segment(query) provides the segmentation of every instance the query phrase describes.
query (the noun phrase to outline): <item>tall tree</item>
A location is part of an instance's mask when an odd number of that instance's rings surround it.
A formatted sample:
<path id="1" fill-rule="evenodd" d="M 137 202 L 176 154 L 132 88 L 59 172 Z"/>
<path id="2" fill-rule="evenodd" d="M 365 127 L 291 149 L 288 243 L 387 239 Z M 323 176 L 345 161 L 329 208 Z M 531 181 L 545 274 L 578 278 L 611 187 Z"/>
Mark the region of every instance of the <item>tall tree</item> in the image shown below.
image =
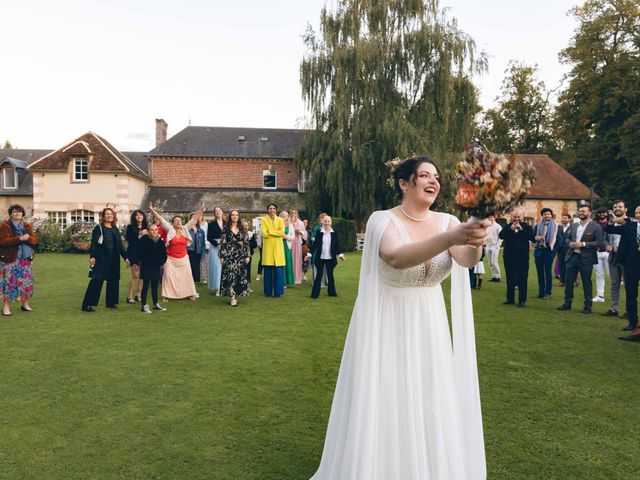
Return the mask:
<path id="1" fill-rule="evenodd" d="M 388 175 L 384 163 L 388 160 L 426 152 L 438 160 L 446 160 L 445 152 L 460 151 L 472 134 L 474 117 L 478 110 L 476 91 L 469 78 L 470 74 L 485 68 L 484 56 L 476 56 L 474 41 L 459 29 L 456 22 L 439 9 L 438 0 L 337 0 L 334 10 L 322 9 L 319 33 L 309 27 L 304 38 L 306 52 L 301 65 L 301 81 L 303 98 L 310 111 L 314 131 L 296 157 L 298 167 L 310 174 L 307 197 L 307 207 L 310 213 L 325 210 L 347 218 L 364 219 L 374 209 L 387 206 L 391 200 L 390 190 L 385 181 Z"/>
<path id="2" fill-rule="evenodd" d="M 13 147 L 10 141 L 7 138 L 4 143 L 2 147 L 4 149 L 12 149 Z"/>
<path id="3" fill-rule="evenodd" d="M 495 100 L 496 106 L 484 112 L 477 136 L 492 150 L 498 152 L 533 153 L 539 153 L 547 150 L 551 140 L 550 129 L 551 111 L 549 98 L 552 92 L 548 91 L 544 83 L 536 78 L 537 66 L 528 66 L 522 62 L 511 61 L 506 71 L 500 94 Z"/>
<path id="4" fill-rule="evenodd" d="M 572 10 L 580 25 L 569 46 L 560 53 L 561 60 L 571 65 L 568 87 L 560 95 L 555 121 L 558 138 L 562 139 L 563 161 L 569 170 L 581 180 L 592 187 L 606 202 L 621 197 L 637 206 L 640 201 L 640 148 L 640 38 L 640 4 L 635 0 L 588 0 L 583 5 Z"/>

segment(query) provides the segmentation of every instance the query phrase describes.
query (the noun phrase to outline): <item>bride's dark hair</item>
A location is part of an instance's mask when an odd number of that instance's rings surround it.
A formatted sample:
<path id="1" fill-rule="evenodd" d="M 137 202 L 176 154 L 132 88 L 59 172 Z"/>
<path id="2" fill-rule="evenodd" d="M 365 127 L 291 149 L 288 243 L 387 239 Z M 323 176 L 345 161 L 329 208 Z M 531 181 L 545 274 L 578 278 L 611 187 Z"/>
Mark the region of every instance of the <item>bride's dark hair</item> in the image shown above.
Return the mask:
<path id="1" fill-rule="evenodd" d="M 411 181 L 415 186 L 418 167 L 423 163 L 428 163 L 434 166 L 438 175 L 441 176 L 440 170 L 436 163 L 430 158 L 426 156 L 413 156 L 402 161 L 393 172 L 394 185 L 397 195 L 402 198 L 403 193 L 399 183 L 401 179 L 408 183 Z"/>

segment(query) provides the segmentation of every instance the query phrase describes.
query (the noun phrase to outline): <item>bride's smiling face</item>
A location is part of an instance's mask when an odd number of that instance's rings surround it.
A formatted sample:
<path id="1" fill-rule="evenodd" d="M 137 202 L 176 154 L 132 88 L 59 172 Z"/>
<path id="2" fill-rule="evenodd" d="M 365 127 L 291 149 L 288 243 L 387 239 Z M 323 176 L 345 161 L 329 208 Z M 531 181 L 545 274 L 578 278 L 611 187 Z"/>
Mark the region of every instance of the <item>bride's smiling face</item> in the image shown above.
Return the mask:
<path id="1" fill-rule="evenodd" d="M 401 181 L 401 189 L 406 190 L 405 199 L 413 201 L 430 206 L 435 200 L 440 190 L 440 178 L 436 168 L 432 163 L 424 162 L 417 166 L 415 175 L 412 176 L 409 182 Z"/>

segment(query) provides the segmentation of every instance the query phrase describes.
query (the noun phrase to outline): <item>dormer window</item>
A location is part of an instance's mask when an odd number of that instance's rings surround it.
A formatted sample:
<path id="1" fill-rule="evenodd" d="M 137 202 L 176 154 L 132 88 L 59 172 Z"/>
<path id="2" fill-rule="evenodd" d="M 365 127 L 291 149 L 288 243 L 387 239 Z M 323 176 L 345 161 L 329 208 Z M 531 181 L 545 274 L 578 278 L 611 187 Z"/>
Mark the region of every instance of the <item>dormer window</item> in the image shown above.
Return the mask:
<path id="1" fill-rule="evenodd" d="M 268 136 L 261 136 L 260 138 L 260 142 L 264 143 L 269 141 L 269 140 Z"/>
<path id="2" fill-rule="evenodd" d="M 88 159 L 85 157 L 73 157 L 73 182 L 88 182 Z"/>
<path id="3" fill-rule="evenodd" d="M 244 135 L 239 135 L 237 139 L 240 142 L 245 142 L 246 140 L 246 136 Z"/>
<path id="4" fill-rule="evenodd" d="M 3 188 L 8 189 L 16 189 L 18 184 L 17 179 L 17 173 L 15 168 L 3 168 L 3 176 L 2 174 L 3 182 Z"/>

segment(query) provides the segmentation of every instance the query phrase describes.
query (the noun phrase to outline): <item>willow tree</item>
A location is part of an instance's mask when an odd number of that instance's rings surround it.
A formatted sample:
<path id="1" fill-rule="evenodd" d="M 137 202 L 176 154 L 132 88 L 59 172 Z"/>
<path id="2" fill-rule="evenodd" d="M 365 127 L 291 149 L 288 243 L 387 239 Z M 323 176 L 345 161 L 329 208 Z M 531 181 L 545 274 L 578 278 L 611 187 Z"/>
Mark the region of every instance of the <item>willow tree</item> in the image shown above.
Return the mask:
<path id="1" fill-rule="evenodd" d="M 309 111 L 313 132 L 296 157 L 298 168 L 308 173 L 307 208 L 312 214 L 322 209 L 347 218 L 364 219 L 374 209 L 387 206 L 391 199 L 384 163 L 390 159 L 417 154 L 427 154 L 447 164 L 447 153 L 460 151 L 471 136 L 478 107 L 476 90 L 470 80 L 471 73 L 485 69 L 484 57 L 476 55 L 474 41 L 458 28 L 456 21 L 439 8 L 437 0 L 336 0 L 334 9 L 322 9 L 318 33 L 309 26 L 304 37 L 306 50 L 301 66 L 301 81 L 303 98 Z"/>

